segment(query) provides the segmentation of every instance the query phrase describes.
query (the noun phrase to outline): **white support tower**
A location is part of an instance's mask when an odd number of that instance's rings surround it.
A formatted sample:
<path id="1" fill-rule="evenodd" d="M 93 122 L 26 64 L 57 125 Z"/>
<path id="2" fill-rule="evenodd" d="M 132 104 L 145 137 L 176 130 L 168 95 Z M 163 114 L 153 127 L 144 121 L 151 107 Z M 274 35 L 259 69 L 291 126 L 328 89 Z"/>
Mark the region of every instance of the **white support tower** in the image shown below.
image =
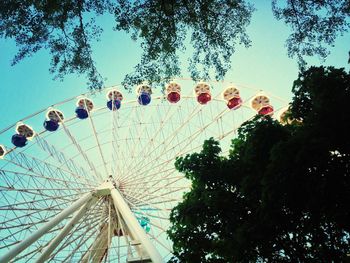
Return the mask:
<path id="1" fill-rule="evenodd" d="M 90 192 L 82 197 L 76 201 L 69 207 L 65 209 L 48 222 L 27 238 L 23 240 L 4 255 L 0 257 L 0 262 L 4 263 L 8 262 L 36 241 L 42 236 L 59 223 L 66 218 L 80 207 L 90 201 L 93 197 L 94 192 Z"/>
<path id="2" fill-rule="evenodd" d="M 150 240 L 145 232 L 142 228 L 132 212 L 117 189 L 110 183 L 112 185 L 111 190 L 111 196 L 113 200 L 115 208 L 120 212 L 122 218 L 126 224 L 130 232 L 136 239 L 140 243 L 141 249 L 141 253 L 140 258 L 138 262 L 148 262 L 149 258 L 155 263 L 160 263 L 164 261 L 161 256 L 155 247 Z M 137 262 L 131 260 L 128 262 Z M 146 254 L 142 253 L 145 250 Z"/>
<path id="3" fill-rule="evenodd" d="M 73 216 L 52 240 L 45 246 L 36 262 L 39 263 L 45 262 L 75 226 L 87 213 L 91 206 L 96 203 L 98 199 L 103 198 L 114 204 L 115 218 L 109 218 L 109 223 L 102 224 L 95 240 L 88 251 L 81 257 L 80 262 L 101 262 L 108 254 L 108 250 L 111 244 L 112 238 L 112 234 L 111 227 L 114 231 L 115 226 L 125 224 L 125 233 L 127 233 L 130 239 L 129 246 L 134 246 L 137 256 L 129 255 L 126 262 L 133 263 L 144 263 L 149 262 L 158 263 L 162 263 L 163 259 L 151 241 L 120 193 L 112 182 L 107 181 L 91 192 L 86 194 L 72 204 L 45 224 L 30 236 L 14 247 L 4 255 L 0 257 L 0 262 L 4 263 L 12 260 L 28 247 L 38 240 L 42 236 L 50 231 L 54 227 L 64 220 L 70 215 L 76 212 Z M 111 226 L 111 222 L 117 222 L 116 225 Z M 116 214 L 120 215 L 117 218 Z"/>

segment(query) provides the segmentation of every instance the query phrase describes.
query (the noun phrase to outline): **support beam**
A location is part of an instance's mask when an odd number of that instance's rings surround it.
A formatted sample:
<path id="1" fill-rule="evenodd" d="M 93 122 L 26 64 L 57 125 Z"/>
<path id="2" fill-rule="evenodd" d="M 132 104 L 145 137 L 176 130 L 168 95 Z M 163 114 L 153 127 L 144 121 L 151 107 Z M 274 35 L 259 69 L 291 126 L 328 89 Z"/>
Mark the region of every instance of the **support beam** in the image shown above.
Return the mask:
<path id="1" fill-rule="evenodd" d="M 162 263 L 163 259 L 141 226 L 125 201 L 117 189 L 115 189 L 112 184 L 110 195 L 111 194 L 115 207 L 120 213 L 129 230 L 130 230 L 135 238 L 141 243 L 143 247 L 147 252 L 153 263 Z"/>
<path id="2" fill-rule="evenodd" d="M 36 231 L 16 245 L 5 254 L 0 257 L 0 262 L 5 263 L 9 262 L 12 259 L 20 254 L 24 250 L 36 241 L 42 236 L 59 223 L 67 217 L 74 212 L 80 207 L 90 201 L 93 196 L 93 192 L 91 192 L 86 194 L 76 201 L 70 206 L 65 209 Z"/>
<path id="3" fill-rule="evenodd" d="M 108 228 L 107 223 L 101 230 L 101 232 L 99 233 L 91 247 L 88 249 L 79 262 L 84 263 L 89 263 L 87 262 L 95 263 L 102 262 L 106 249 L 108 253 L 109 242 L 107 234 L 108 236 Z"/>
<path id="4" fill-rule="evenodd" d="M 71 219 L 60 232 L 47 246 L 44 250 L 40 257 L 36 260 L 36 263 L 41 263 L 46 261 L 55 249 L 65 237 L 73 228 L 78 221 L 85 215 L 88 210 L 97 200 L 97 198 L 92 198 L 83 206 L 80 209 Z"/>

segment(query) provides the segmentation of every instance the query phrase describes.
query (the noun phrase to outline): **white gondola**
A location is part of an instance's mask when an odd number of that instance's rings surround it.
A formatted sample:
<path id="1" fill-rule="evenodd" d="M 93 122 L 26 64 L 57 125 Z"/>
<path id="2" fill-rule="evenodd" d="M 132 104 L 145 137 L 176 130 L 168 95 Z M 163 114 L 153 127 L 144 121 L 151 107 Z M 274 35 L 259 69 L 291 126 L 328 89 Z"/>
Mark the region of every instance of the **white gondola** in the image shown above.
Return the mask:
<path id="1" fill-rule="evenodd" d="M 224 100 L 228 101 L 227 102 L 233 98 L 239 98 L 240 96 L 239 90 L 235 87 L 234 86 L 230 86 L 228 87 L 224 90 L 224 91 L 222 95 Z"/>
<path id="2" fill-rule="evenodd" d="M 62 112 L 60 110 L 54 109 L 49 109 L 46 114 L 46 118 L 47 120 L 51 120 L 55 121 L 59 123 L 63 121 L 64 120 L 64 116 Z"/>
<path id="3" fill-rule="evenodd" d="M 167 84 L 165 89 L 166 93 L 167 100 L 171 103 L 176 103 L 180 100 L 181 96 L 181 87 L 178 83 L 174 82 L 171 82 Z"/>
<path id="4" fill-rule="evenodd" d="M 150 86 L 146 84 L 140 84 L 142 85 L 138 85 L 136 88 L 136 94 L 139 95 L 142 93 L 147 93 L 151 95 L 152 94 L 152 90 L 151 86 Z"/>
<path id="5" fill-rule="evenodd" d="M 205 82 L 198 82 L 194 89 L 194 92 L 198 102 L 199 103 L 203 105 L 207 104 L 210 100 L 211 102 L 211 89 L 209 84 Z"/>
<path id="6" fill-rule="evenodd" d="M 229 86 L 229 87 L 225 89 L 222 95 L 224 100 L 225 100 L 228 108 L 234 110 L 239 108 L 242 104 L 242 100 L 240 96 L 239 90 L 235 87 L 233 86 Z"/>
<path id="7" fill-rule="evenodd" d="M 31 140 L 35 135 L 35 133 L 32 127 L 23 123 L 19 122 L 16 127 L 16 133 L 25 137 L 29 140 Z"/>
<path id="8" fill-rule="evenodd" d="M 0 145 L 0 159 L 2 159 L 6 154 L 6 148 L 2 145 Z"/>
<path id="9" fill-rule="evenodd" d="M 116 89 L 111 89 L 113 90 L 109 90 L 106 95 L 108 101 L 109 100 L 113 100 L 117 99 L 117 100 L 121 101 L 123 100 L 123 96 L 121 92 Z"/>
<path id="10" fill-rule="evenodd" d="M 78 98 L 77 104 L 76 102 L 77 107 L 83 108 L 89 110 L 87 111 L 92 111 L 94 107 L 94 104 L 92 100 L 87 98 L 80 98 L 79 100 Z"/>

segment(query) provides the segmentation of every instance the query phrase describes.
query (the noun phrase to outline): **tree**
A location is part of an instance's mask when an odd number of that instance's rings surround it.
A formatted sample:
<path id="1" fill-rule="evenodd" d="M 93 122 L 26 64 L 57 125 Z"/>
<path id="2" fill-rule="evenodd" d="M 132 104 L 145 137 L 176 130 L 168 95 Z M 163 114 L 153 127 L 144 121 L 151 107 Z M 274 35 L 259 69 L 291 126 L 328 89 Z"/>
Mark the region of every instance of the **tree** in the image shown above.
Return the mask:
<path id="1" fill-rule="evenodd" d="M 102 87 L 103 79 L 96 68 L 91 47 L 92 41 L 98 41 L 103 29 L 96 23 L 95 17 L 102 15 L 113 15 L 115 19 L 114 30 L 121 30 L 131 34 L 133 40 L 139 39 L 143 52 L 141 58 L 134 71 L 126 76 L 124 83 L 126 87 L 148 80 L 155 83 L 173 78 L 180 75 L 180 66 L 179 55 L 186 47 L 185 43 L 190 42 L 194 51 L 189 61 L 189 71 L 192 79 L 209 79 L 214 77 L 218 80 L 223 78 L 231 65 L 230 60 L 237 44 L 241 44 L 247 47 L 251 44 L 246 32 L 254 9 L 250 0 L 167 0 L 155 0 L 151 1 L 139 0 L 80 0 L 76 1 L 62 0 L 29 0 L 25 1 L 11 0 L 2 0 L 0 4 L 0 37 L 14 39 L 19 49 L 12 62 L 14 64 L 44 48 L 49 50 L 52 56 L 50 72 L 60 79 L 70 73 L 87 74 L 91 88 L 98 88 Z M 348 30 L 350 9 L 348 0 L 307 0 L 272 0 L 274 13 L 277 19 L 284 19 L 287 24 L 291 26 L 293 31 L 287 42 L 289 56 L 297 56 L 301 62 L 304 56 L 319 55 L 324 58 L 327 54 L 326 45 L 332 45 L 338 33 L 342 34 Z M 287 3 L 280 7 L 279 2 Z"/>
<path id="2" fill-rule="evenodd" d="M 202 0 L 198 1 L 178 0 L 165 1 L 161 0 L 148 1 L 140 0 L 133 1 L 121 0 L 114 1 L 108 0 L 80 0 L 76 1 L 40 0 L 19 1 L 15 0 L 5 0 L 0 2 L 0 36 L 4 38 L 14 38 L 20 50 L 11 63 L 16 64 L 25 57 L 31 56 L 40 49 L 45 48 L 49 49 L 52 56 L 51 70 L 59 79 L 69 73 L 87 73 L 90 82 L 94 88 L 101 87 L 102 79 L 97 70 L 92 56 L 91 41 L 98 38 L 103 30 L 94 22 L 97 15 L 114 14 L 116 23 L 114 30 L 123 30 L 131 33 L 132 40 L 140 39 L 143 53 L 140 63 L 135 67 L 135 72 L 127 75 L 124 84 L 138 84 L 145 80 L 152 82 L 172 78 L 180 74 L 180 69 L 178 53 L 185 48 L 184 41 L 189 33 L 194 50 L 189 69 L 193 78 L 208 78 L 210 70 L 215 69 L 217 79 L 222 78 L 230 67 L 230 58 L 234 51 L 234 47 L 238 43 L 248 46 L 250 42 L 244 28 L 249 24 L 253 7 L 244 0 Z"/>
<path id="3" fill-rule="evenodd" d="M 286 42 L 289 57 L 298 57 L 301 66 L 305 66 L 305 56 L 319 55 L 321 58 L 325 58 L 329 53 L 327 46 L 333 45 L 338 34 L 342 35 L 349 30 L 350 24 L 350 2 L 347 0 L 296 0 L 272 0 L 272 7 L 275 17 L 279 20 L 284 20 L 286 24 L 290 26 L 292 31 Z"/>
<path id="4" fill-rule="evenodd" d="M 300 74 L 293 86 L 294 98 L 291 104 L 289 117 L 300 120 L 284 126 L 271 118 L 258 116 L 241 127 L 237 138 L 233 140 L 229 157 L 220 157 L 220 146 L 213 138 L 205 142 L 202 151 L 177 159 L 176 168 L 192 181 L 191 191 L 185 194 L 184 199 L 171 213 L 172 226 L 168 232 L 174 244 L 174 255 L 173 262 L 343 262 L 350 251 L 350 145 L 348 138 L 347 126 L 350 120 L 350 110 L 348 103 L 350 96 L 350 74 L 341 69 L 313 67 Z"/>

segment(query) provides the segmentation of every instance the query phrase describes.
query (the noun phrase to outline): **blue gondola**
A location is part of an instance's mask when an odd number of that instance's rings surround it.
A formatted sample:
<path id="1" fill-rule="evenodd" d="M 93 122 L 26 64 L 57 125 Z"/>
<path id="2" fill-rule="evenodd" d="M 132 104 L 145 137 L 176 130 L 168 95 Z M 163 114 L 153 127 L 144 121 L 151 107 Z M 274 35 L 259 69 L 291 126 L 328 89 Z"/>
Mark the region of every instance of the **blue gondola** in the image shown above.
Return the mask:
<path id="1" fill-rule="evenodd" d="M 81 119 L 85 119 L 88 118 L 88 111 L 83 107 L 77 107 L 75 111 L 77 118 Z"/>
<path id="2" fill-rule="evenodd" d="M 46 120 L 43 125 L 46 130 L 51 132 L 55 131 L 59 128 L 59 124 L 58 121 L 52 120 Z"/>
<path id="3" fill-rule="evenodd" d="M 138 96 L 138 103 L 141 105 L 148 105 L 151 101 L 151 95 L 149 93 L 145 92 L 141 92 Z"/>
<path id="4" fill-rule="evenodd" d="M 116 110 L 120 109 L 121 105 L 121 101 L 117 99 L 114 100 L 114 105 L 113 107 L 112 100 L 110 100 L 107 102 L 107 106 L 110 110 L 114 109 L 112 110 Z"/>
<path id="5" fill-rule="evenodd" d="M 15 134 L 13 135 L 11 140 L 13 144 L 17 147 L 24 147 L 27 143 L 27 138 L 23 135 L 19 134 Z"/>

